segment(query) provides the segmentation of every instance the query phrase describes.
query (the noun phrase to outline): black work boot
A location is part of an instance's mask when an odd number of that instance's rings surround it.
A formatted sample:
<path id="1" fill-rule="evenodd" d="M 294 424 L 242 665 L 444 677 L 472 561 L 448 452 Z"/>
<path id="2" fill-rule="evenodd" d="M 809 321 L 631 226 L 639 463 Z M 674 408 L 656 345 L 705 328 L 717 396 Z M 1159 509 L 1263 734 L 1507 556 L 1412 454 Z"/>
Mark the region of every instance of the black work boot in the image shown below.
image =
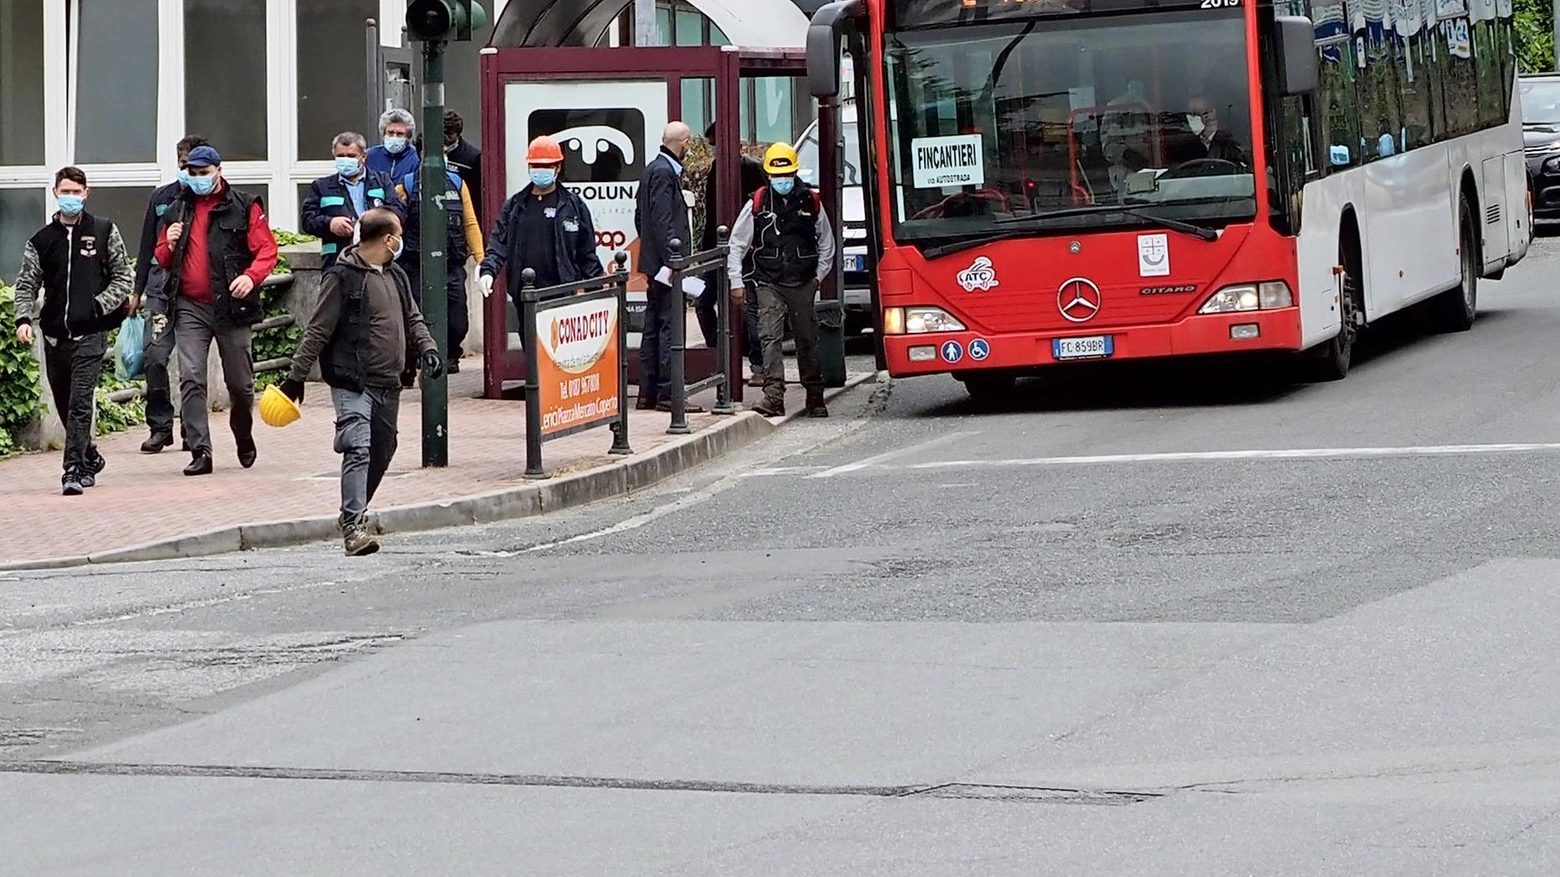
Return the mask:
<path id="1" fill-rule="evenodd" d="M 141 446 L 141 452 L 147 454 L 156 454 L 173 444 L 173 437 L 170 430 L 153 430 Z"/>
<path id="2" fill-rule="evenodd" d="M 192 462 L 182 471 L 185 476 L 198 476 L 211 474 L 214 469 L 211 453 L 198 451 L 193 453 Z"/>
<path id="3" fill-rule="evenodd" d="M 808 391 L 805 406 L 806 415 L 810 418 L 825 418 L 830 415 L 824 401 L 823 394 L 821 391 Z"/>

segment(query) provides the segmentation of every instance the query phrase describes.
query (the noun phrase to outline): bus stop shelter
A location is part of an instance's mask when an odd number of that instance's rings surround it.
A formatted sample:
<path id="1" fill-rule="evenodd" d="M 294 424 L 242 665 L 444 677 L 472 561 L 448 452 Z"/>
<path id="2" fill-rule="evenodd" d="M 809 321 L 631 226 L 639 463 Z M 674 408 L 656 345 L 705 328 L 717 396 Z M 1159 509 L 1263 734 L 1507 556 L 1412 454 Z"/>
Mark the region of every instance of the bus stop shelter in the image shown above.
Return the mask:
<path id="1" fill-rule="evenodd" d="M 482 59 L 482 89 L 485 228 L 492 228 L 504 201 L 528 182 L 526 150 L 531 138 L 544 134 L 555 136 L 564 147 L 563 184 L 581 196 L 589 206 L 597 233 L 597 252 L 607 266 L 618 250 L 629 253 L 631 311 L 642 312 L 647 280 L 637 272 L 638 237 L 634 221 L 636 195 L 645 165 L 659 153 L 661 133 L 668 122 L 683 117 L 684 86 L 702 80 L 713 83 L 714 123 L 720 144 L 740 143 L 740 87 L 744 77 L 806 77 L 804 50 L 721 46 L 667 47 L 597 47 L 605 30 L 632 4 L 630 0 L 513 0 L 505 8 Z M 484 306 L 485 396 L 499 399 L 525 379 L 525 359 L 519 340 L 517 320 L 502 277 Z M 716 203 L 708 221 L 731 226 L 740 208 L 740 167 L 728 145 L 716 162 Z M 689 346 L 685 377 L 694 382 L 719 370 L 714 349 Z M 731 369 L 734 399 L 742 400 L 742 320 L 735 312 L 732 320 Z M 821 150 L 820 180 L 836 179 L 833 150 Z M 632 319 L 629 358 L 633 378 L 637 380 L 637 327 Z M 710 0 L 736 9 L 736 0 Z M 697 227 L 690 249 L 701 244 Z M 749 20 L 747 27 L 764 27 L 763 22 Z"/>

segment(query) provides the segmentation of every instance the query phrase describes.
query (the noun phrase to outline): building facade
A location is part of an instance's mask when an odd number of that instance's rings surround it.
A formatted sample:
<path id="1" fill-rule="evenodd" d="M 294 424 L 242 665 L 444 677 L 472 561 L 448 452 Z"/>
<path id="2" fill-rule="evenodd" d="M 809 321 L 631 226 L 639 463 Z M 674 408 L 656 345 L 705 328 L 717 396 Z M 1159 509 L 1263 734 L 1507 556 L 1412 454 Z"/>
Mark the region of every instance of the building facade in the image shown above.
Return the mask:
<path id="1" fill-rule="evenodd" d="M 330 140 L 342 130 L 357 130 L 376 143 L 369 93 L 371 67 L 382 72 L 396 56 L 413 66 L 416 56 L 402 45 L 405 0 L 0 0 L 0 279 L 13 280 L 23 243 L 52 213 L 52 173 L 64 165 L 81 165 L 90 176 L 92 211 L 116 220 L 133 249 L 138 242 L 144 206 L 153 188 L 175 177 L 174 143 L 188 132 L 208 136 L 222 153 L 227 179 L 264 197 L 274 226 L 295 230 L 299 205 L 310 181 L 332 171 Z M 806 16 L 788 14 L 794 0 L 659 0 L 657 42 L 664 45 L 727 44 L 801 46 Z M 792 139 L 810 121 L 810 104 L 788 80 L 757 80 L 744 84 L 743 132 L 754 140 Z M 466 117 L 466 137 L 480 144 L 479 53 L 491 34 L 491 25 L 469 43 L 451 44 L 446 63 L 446 104 Z M 742 34 L 740 10 L 783 3 L 795 32 Z M 710 100 L 695 90 L 684 95 L 688 122 L 700 131 L 708 121 Z M 632 22 L 624 21 L 603 36 L 603 46 L 631 42 Z M 368 20 L 376 20 L 381 57 L 370 63 Z M 410 94 L 393 81 L 375 86 L 392 103 Z M 505 0 L 489 1 L 487 10 L 496 22 Z"/>

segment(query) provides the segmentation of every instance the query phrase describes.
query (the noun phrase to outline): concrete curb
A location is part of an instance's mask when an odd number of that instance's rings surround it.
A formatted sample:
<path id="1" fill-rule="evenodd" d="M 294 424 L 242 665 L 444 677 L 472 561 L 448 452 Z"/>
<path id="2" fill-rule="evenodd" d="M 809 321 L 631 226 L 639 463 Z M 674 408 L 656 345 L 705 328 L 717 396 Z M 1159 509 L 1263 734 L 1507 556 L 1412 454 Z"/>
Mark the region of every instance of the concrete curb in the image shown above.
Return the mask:
<path id="1" fill-rule="evenodd" d="M 651 452 L 582 472 L 483 494 L 384 509 L 372 515 L 371 526 L 380 534 L 430 530 L 528 517 L 631 493 L 718 458 L 762 438 L 802 413 L 796 410 L 781 418 L 767 419 L 747 409 L 717 422 L 712 428 L 667 442 Z M 190 558 L 327 541 L 340 537 L 335 515 L 293 520 L 247 523 L 91 554 L 0 564 L 0 571 L 21 571 Z M 875 372 L 850 376 L 844 386 L 827 391 L 826 398 L 831 400 L 879 376 Z"/>

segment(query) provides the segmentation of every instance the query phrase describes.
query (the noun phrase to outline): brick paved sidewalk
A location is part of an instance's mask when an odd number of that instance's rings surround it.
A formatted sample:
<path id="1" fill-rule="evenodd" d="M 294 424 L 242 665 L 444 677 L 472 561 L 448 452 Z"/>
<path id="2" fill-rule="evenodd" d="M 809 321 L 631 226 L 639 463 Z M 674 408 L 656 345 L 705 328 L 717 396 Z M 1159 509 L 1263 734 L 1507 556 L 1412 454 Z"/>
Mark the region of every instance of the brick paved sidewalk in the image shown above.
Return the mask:
<path id="1" fill-rule="evenodd" d="M 216 473 L 191 479 L 180 473 L 191 457 L 174 447 L 154 456 L 138 452 L 146 431 L 138 429 L 99 440 L 108 464 L 97 485 L 80 498 L 60 496 L 60 452 L 50 451 L 0 461 L 0 564 L 80 555 L 130 547 L 227 526 L 334 515 L 339 504 L 339 456 L 332 451 L 333 417 L 326 385 L 310 383 L 302 419 L 283 430 L 256 422 L 259 462 L 250 470 L 240 468 L 225 413 L 212 413 Z M 524 485 L 524 404 L 480 399 L 481 361 L 469 357 L 451 381 L 449 468 L 421 469 L 421 413 L 416 390 L 402 396 L 400 449 L 372 508 L 451 499 Z M 577 471 L 623 459 L 608 456 L 612 433 L 603 427 L 545 443 L 544 459 L 549 475 Z M 678 438 L 667 434 L 668 414 L 634 411 L 630 421 L 630 442 L 638 455 Z M 699 413 L 688 418 L 695 433 L 729 418 Z M 794 387 L 791 405 L 800 405 L 801 390 Z M 708 407 L 713 397 L 702 393 L 697 400 Z"/>

